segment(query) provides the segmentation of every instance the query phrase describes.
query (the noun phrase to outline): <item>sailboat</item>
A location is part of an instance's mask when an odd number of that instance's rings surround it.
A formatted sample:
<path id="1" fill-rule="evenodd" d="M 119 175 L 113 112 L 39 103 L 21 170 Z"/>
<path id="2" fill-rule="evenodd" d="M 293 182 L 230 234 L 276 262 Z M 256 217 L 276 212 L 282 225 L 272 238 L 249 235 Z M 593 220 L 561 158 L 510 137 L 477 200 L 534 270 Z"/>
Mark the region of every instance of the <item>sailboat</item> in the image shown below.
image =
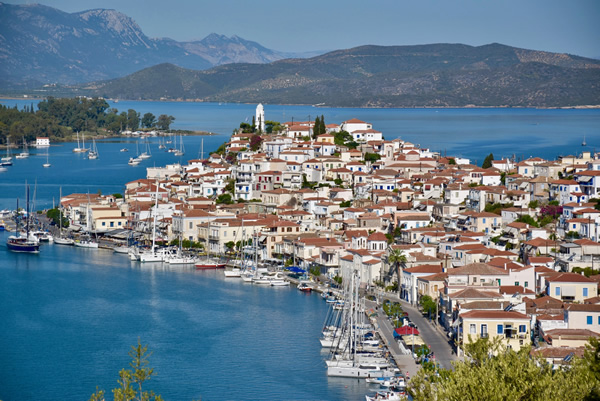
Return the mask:
<path id="1" fill-rule="evenodd" d="M 128 164 L 134 166 L 139 164 L 142 160 L 139 155 L 139 148 L 137 141 L 136 144 L 136 153 L 138 156 L 134 157 L 136 158 L 130 157 Z"/>
<path id="2" fill-rule="evenodd" d="M 62 194 L 62 187 L 60 187 L 59 198 L 59 203 L 58 207 L 59 211 L 59 229 L 58 236 L 54 238 L 54 243 L 62 245 L 72 245 L 74 244 L 74 240 L 70 238 L 67 238 L 63 237 L 62 228 Z"/>
<path id="3" fill-rule="evenodd" d="M 149 143 L 147 139 L 146 140 L 146 151 L 145 151 L 140 154 L 139 154 L 138 158 L 143 159 L 147 159 L 151 157 L 151 155 Z"/>
<path id="4" fill-rule="evenodd" d="M 30 154 L 29 155 L 27 144 L 24 137 L 23 138 L 23 151 L 16 156 L 17 159 L 21 159 L 28 158 Z"/>
<path id="5" fill-rule="evenodd" d="M 158 148 L 161 149 L 166 149 L 166 145 L 164 144 L 164 140 L 163 138 L 159 138 L 159 144 Z"/>
<path id="6" fill-rule="evenodd" d="M 47 148 L 46 153 L 47 158 L 46 163 L 43 164 L 44 169 L 45 168 L 47 168 L 51 167 L 51 164 L 49 162 L 49 151 Z"/>
<path id="7" fill-rule="evenodd" d="M 587 146 L 587 144 L 585 138 L 585 133 L 584 135 L 582 145 L 583 147 Z"/>
<path id="8" fill-rule="evenodd" d="M 10 142 L 7 136 L 6 152 L 6 156 L 1 158 L 1 162 L 0 165 L 4 166 L 8 166 L 12 165 L 12 158 L 10 150 Z"/>
<path id="9" fill-rule="evenodd" d="M 163 256 L 156 252 L 156 223 L 158 212 L 158 180 L 155 185 L 156 185 L 156 195 L 155 206 L 153 216 L 152 239 L 152 247 L 150 251 L 139 252 L 139 262 L 163 262 Z"/>
<path id="10" fill-rule="evenodd" d="M 186 153 L 185 152 L 183 144 L 182 136 L 180 134 L 180 144 L 179 149 L 174 152 L 174 155 L 177 156 L 182 156 Z"/>
<path id="11" fill-rule="evenodd" d="M 22 238 L 19 234 L 19 215 L 18 198 L 17 201 L 17 209 L 15 214 L 16 232 L 15 236 L 9 236 L 7 243 L 7 248 L 13 252 L 32 253 L 39 253 L 40 246 L 38 241 L 34 241 L 29 238 L 29 186 L 27 186 L 26 197 L 27 197 L 26 224 L 26 236 Z"/>
<path id="12" fill-rule="evenodd" d="M 95 141 L 95 139 L 92 139 L 93 143 L 92 147 L 88 154 L 88 159 L 97 159 L 99 155 L 97 147 Z"/>
<path id="13" fill-rule="evenodd" d="M 79 132 L 77 130 L 77 147 L 73 149 L 73 152 L 76 153 L 83 153 L 87 151 L 87 149 L 85 149 L 85 143 L 83 140 L 83 147 L 80 146 Z M 82 135 L 83 137 L 83 134 Z"/>

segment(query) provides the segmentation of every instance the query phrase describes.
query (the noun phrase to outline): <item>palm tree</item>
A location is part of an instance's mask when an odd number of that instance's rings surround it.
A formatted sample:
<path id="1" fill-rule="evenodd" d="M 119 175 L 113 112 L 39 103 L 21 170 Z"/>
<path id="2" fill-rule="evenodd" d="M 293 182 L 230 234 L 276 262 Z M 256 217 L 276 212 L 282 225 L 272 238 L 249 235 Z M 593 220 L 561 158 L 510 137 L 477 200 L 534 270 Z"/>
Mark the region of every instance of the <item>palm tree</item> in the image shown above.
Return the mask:
<path id="1" fill-rule="evenodd" d="M 406 263 L 408 258 L 404 255 L 403 250 L 399 249 L 391 249 L 388 253 L 388 263 L 395 265 L 396 269 L 398 288 L 399 297 L 401 298 L 400 272 L 400 265 Z"/>

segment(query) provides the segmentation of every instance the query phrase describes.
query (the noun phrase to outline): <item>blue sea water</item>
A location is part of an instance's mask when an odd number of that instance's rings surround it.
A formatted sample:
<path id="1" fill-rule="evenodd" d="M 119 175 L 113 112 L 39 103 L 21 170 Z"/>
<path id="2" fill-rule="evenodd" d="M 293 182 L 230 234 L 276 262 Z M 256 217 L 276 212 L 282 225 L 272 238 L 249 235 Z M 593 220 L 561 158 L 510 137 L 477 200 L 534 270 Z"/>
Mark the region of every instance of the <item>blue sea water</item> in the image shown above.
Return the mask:
<path id="1" fill-rule="evenodd" d="M 109 391 L 117 386 L 118 371 L 129 366 L 128 350 L 140 339 L 152 352 L 150 363 L 157 373 L 146 386 L 170 400 L 361 400 L 369 391 L 364 383 L 351 379 L 328 379 L 322 351 L 318 339 L 327 310 L 321 296 L 301 293 L 293 287 L 265 287 L 246 284 L 238 279 L 225 279 L 221 271 L 196 271 L 192 268 L 173 268 L 155 264 L 142 265 L 106 250 L 93 250 L 45 244 L 38 255 L 17 254 L 9 252 L 4 244 L 8 233 L 0 233 L 0 399 L 5 401 L 26 400 L 38 401 L 87 400 L 97 387 Z"/>

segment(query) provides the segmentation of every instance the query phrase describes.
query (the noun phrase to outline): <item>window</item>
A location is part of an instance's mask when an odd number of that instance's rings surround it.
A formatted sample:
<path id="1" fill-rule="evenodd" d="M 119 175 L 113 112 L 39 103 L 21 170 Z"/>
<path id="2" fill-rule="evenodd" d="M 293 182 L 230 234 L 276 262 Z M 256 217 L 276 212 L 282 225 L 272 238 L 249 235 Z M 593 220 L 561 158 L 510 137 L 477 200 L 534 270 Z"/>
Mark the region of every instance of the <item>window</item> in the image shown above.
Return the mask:
<path id="1" fill-rule="evenodd" d="M 470 334 L 476 334 L 476 324 L 470 324 Z"/>
<path id="2" fill-rule="evenodd" d="M 519 333 L 526 333 L 527 331 L 526 325 L 519 325 Z"/>
<path id="3" fill-rule="evenodd" d="M 502 335 L 504 332 L 504 328 L 502 324 L 498 324 L 497 327 L 497 334 Z"/>
<path id="4" fill-rule="evenodd" d="M 224 231 L 223 234 L 224 237 L 228 236 L 227 235 L 227 231 Z"/>
<path id="5" fill-rule="evenodd" d="M 560 296 L 561 292 L 560 291 L 560 287 L 555 287 L 555 294 L 556 296 Z"/>
<path id="6" fill-rule="evenodd" d="M 189 229 L 192 229 L 193 227 L 193 222 L 189 222 Z"/>
<path id="7" fill-rule="evenodd" d="M 487 337 L 488 335 L 487 324 L 482 324 L 481 327 L 481 337 Z"/>
<path id="8" fill-rule="evenodd" d="M 110 227 L 114 227 L 114 223 L 112 220 L 110 223 Z M 585 290 L 587 290 L 586 288 Z"/>
<path id="9" fill-rule="evenodd" d="M 486 222 L 486 218 L 483 218 L 482 221 L 484 225 Z"/>
<path id="10" fill-rule="evenodd" d="M 106 222 L 102 222 L 102 226 L 106 226 Z"/>
<path id="11" fill-rule="evenodd" d="M 587 323 L 588 325 L 592 325 L 593 323 L 593 317 L 591 316 L 587 316 Z"/>
<path id="12" fill-rule="evenodd" d="M 587 288 L 583 288 L 583 297 L 588 297 L 588 288 L 586 287 Z"/>
<path id="13" fill-rule="evenodd" d="M 519 282 L 517 280 L 514 285 L 517 286 L 519 286 Z"/>
<path id="14" fill-rule="evenodd" d="M 524 288 L 528 288 L 528 283 L 526 280 L 524 283 Z"/>

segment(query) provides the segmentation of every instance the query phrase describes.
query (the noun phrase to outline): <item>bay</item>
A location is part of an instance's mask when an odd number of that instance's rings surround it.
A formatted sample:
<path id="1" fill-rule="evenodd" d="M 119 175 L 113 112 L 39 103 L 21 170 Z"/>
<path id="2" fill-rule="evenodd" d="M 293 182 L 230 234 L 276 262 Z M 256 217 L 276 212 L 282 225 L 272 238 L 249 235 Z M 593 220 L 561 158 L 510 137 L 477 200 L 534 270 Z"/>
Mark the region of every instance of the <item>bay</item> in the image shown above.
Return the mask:
<path id="1" fill-rule="evenodd" d="M 328 379 L 322 351 L 318 339 L 328 308 L 319 295 L 302 293 L 291 287 L 265 287 L 246 284 L 239 280 L 225 279 L 221 271 L 199 271 L 189 268 L 171 268 L 156 264 L 143 265 L 106 250 L 93 250 L 44 244 L 39 255 L 9 253 L 5 245 L 7 233 L 0 233 L 0 317 L 0 399 L 7 401 L 22 400 L 87 400 L 97 387 L 107 390 L 117 387 L 118 370 L 129 367 L 128 350 L 140 339 L 153 352 L 149 363 L 158 373 L 146 386 L 170 400 L 361 400 L 368 391 L 364 382 L 351 379 Z"/>
<path id="2" fill-rule="evenodd" d="M 314 120 L 317 115 L 323 115 L 327 123 L 338 123 L 353 118 L 369 122 L 388 139 L 400 138 L 445 154 L 470 158 L 472 163 L 480 164 L 489 153 L 493 153 L 496 159 L 503 157 L 527 158 L 531 156 L 553 159 L 560 155 L 578 154 L 585 150 L 600 150 L 600 109 L 384 109 L 326 108 L 307 106 L 265 105 L 266 119 L 283 122 Z M 73 143 L 55 144 L 49 148 L 49 158 L 52 168 L 41 168 L 46 159 L 46 149 L 31 149 L 32 157 L 15 161 L 6 173 L 0 173 L 0 208 L 15 208 L 16 197 L 24 198 L 24 181 L 34 184 L 37 179 L 36 204 L 39 208 L 50 207 L 58 197 L 59 186 L 63 185 L 63 193 L 122 193 L 125 183 L 145 176 L 145 167 L 180 162 L 199 157 L 202 141 L 205 156 L 229 139 L 232 131 L 242 122 L 251 122 L 257 105 L 230 103 L 225 104 L 215 103 L 128 101 L 108 102 L 122 112 L 133 108 L 141 113 L 166 114 L 176 117 L 172 129 L 201 130 L 216 133 L 211 136 L 184 136 L 186 155 L 179 159 L 158 149 L 158 138 L 150 139 L 153 157 L 136 167 L 127 166 L 127 160 L 135 151 L 137 139 L 124 137 L 98 141 L 100 159 L 88 161 L 82 154 L 72 154 Z M 1 99 L 0 103 L 20 108 L 36 104 L 37 100 L 25 99 Z M 130 148 L 128 153 L 118 152 L 123 147 Z M 581 146 L 584 136 L 587 143 L 586 147 Z"/>

